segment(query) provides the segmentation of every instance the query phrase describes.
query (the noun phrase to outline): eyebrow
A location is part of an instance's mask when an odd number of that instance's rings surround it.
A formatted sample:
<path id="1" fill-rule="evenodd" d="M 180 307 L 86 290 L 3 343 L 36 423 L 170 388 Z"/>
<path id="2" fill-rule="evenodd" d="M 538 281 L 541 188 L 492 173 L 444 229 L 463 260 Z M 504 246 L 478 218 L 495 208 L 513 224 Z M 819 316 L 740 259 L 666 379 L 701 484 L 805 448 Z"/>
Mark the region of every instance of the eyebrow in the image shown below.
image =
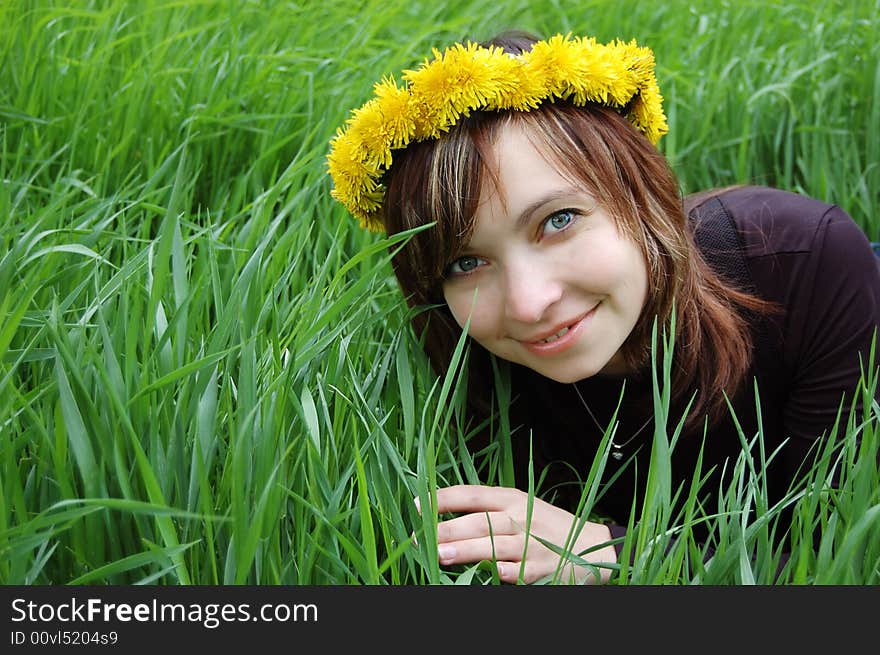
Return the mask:
<path id="1" fill-rule="evenodd" d="M 552 190 L 541 196 L 525 207 L 516 220 L 516 225 L 518 229 L 524 228 L 530 221 L 534 213 L 545 205 L 565 197 L 575 195 L 576 189 L 569 187 L 564 187 Z"/>

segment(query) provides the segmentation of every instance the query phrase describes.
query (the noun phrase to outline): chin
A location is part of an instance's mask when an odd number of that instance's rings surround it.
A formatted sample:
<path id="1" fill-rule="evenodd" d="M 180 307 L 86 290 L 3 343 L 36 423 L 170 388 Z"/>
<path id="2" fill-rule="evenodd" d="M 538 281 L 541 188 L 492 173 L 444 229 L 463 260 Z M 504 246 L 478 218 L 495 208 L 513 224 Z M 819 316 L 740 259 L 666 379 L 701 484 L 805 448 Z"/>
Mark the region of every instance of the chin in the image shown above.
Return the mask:
<path id="1" fill-rule="evenodd" d="M 604 368 L 601 367 L 597 368 L 591 367 L 586 369 L 582 368 L 576 370 L 558 371 L 545 371 L 533 369 L 543 376 L 556 382 L 563 384 L 570 384 L 604 373 Z"/>

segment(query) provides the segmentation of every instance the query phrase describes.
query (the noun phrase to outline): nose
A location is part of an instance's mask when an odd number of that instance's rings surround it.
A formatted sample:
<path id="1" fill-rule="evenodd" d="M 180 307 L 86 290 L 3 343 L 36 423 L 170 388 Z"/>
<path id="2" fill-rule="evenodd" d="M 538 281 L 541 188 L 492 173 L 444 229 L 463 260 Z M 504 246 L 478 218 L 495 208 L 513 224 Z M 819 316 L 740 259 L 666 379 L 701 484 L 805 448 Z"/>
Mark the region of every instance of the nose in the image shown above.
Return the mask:
<path id="1" fill-rule="evenodd" d="M 505 269 L 505 317 L 510 320 L 530 324 L 538 323 L 547 316 L 548 310 L 562 298 L 563 287 L 552 268 L 540 265 L 536 262 L 519 262 Z"/>

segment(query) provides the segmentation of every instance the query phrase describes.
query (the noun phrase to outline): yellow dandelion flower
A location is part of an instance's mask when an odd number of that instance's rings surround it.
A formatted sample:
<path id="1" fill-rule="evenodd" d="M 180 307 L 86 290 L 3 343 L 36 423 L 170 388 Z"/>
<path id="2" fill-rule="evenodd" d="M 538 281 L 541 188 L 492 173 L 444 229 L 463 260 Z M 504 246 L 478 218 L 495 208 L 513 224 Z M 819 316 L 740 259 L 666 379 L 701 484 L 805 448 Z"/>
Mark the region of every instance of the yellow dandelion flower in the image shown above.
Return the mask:
<path id="1" fill-rule="evenodd" d="M 366 162 L 377 167 L 383 167 L 390 165 L 391 155 L 392 137 L 384 116 L 381 105 L 378 99 L 374 98 L 356 111 L 349 124 L 348 137 L 360 147 Z"/>
<path id="2" fill-rule="evenodd" d="M 363 148 L 346 133 L 339 131 L 331 142 L 331 150 L 327 158 L 328 168 L 330 173 L 334 180 L 343 179 L 358 179 L 364 175 L 369 174 L 369 169 L 363 162 Z"/>
<path id="3" fill-rule="evenodd" d="M 521 57 L 513 57 L 499 50 L 493 61 L 493 66 L 497 80 L 497 89 L 493 97 L 487 101 L 485 109 L 490 111 L 503 110 L 527 111 L 536 108 L 544 98 L 546 90 L 545 86 L 540 79 L 530 74 Z"/>
<path id="4" fill-rule="evenodd" d="M 578 46 L 576 55 L 580 63 L 580 75 L 571 76 L 566 79 L 566 95 L 571 97 L 576 104 L 583 105 L 589 102 L 607 103 L 609 88 L 614 82 L 615 73 L 613 59 L 609 58 L 607 52 L 603 47 L 591 42 L 581 42 Z"/>
<path id="5" fill-rule="evenodd" d="M 362 145 L 348 134 L 339 132 L 331 142 L 331 151 L 327 159 L 328 171 L 334 181 L 334 187 L 331 191 L 331 195 L 345 205 L 352 213 L 356 213 L 359 205 L 369 193 L 376 190 L 376 181 L 380 168 L 365 161 L 365 153 Z"/>
<path id="6" fill-rule="evenodd" d="M 438 138 L 472 111 L 530 111 L 546 101 L 564 97 L 581 106 L 592 102 L 624 112 L 627 119 L 654 144 L 668 129 L 654 73 L 654 56 L 649 48 L 639 47 L 635 41 L 600 44 L 593 38 L 557 35 L 534 44 L 530 51 L 514 56 L 497 47 L 485 48 L 473 43 L 456 44 L 443 51 L 433 49 L 433 60 L 426 59 L 420 67 L 403 72 L 403 86 L 398 86 L 390 76 L 375 84 L 373 98 L 350 114 L 344 130 L 339 130 L 331 142 L 326 165 L 335 185 L 330 193 L 370 230 L 382 229 L 379 218 L 385 191 L 380 179 L 391 166 L 394 151 L 425 139 Z"/>
<path id="7" fill-rule="evenodd" d="M 652 143 L 656 144 L 662 136 L 668 132 L 668 126 L 665 114 L 662 108 L 662 97 L 656 82 L 652 82 L 642 89 L 637 101 L 632 108 L 630 120 Z"/>
<path id="8" fill-rule="evenodd" d="M 477 44 L 470 43 L 466 46 L 459 46 L 447 51 L 448 64 L 450 69 L 450 73 L 454 78 L 454 84 L 455 92 L 449 97 L 448 101 L 459 115 L 466 115 L 472 110 L 485 104 L 487 100 L 497 93 L 499 86 L 492 63 L 491 52 L 484 48 L 479 48 Z"/>
<path id="9" fill-rule="evenodd" d="M 411 139 L 415 131 L 415 122 L 410 110 L 410 94 L 406 88 L 399 88 L 392 78 L 386 78 L 375 85 L 375 92 L 385 124 L 385 129 L 392 149 L 398 149 L 404 147 Z"/>
<path id="10" fill-rule="evenodd" d="M 405 70 L 403 77 L 409 84 L 413 103 L 416 110 L 415 122 L 417 139 L 438 138 L 444 126 L 457 120 L 458 116 L 448 100 L 456 94 L 455 86 L 456 82 L 455 72 L 450 67 L 442 52 L 434 49 L 434 60 L 425 62 L 419 70 Z"/>
<path id="11" fill-rule="evenodd" d="M 526 58 L 526 65 L 530 74 L 543 81 L 545 89 L 544 93 L 545 97 L 568 97 L 571 92 L 568 80 L 584 75 L 584 61 L 578 55 L 578 42 L 558 34 L 549 40 L 536 43 Z"/>

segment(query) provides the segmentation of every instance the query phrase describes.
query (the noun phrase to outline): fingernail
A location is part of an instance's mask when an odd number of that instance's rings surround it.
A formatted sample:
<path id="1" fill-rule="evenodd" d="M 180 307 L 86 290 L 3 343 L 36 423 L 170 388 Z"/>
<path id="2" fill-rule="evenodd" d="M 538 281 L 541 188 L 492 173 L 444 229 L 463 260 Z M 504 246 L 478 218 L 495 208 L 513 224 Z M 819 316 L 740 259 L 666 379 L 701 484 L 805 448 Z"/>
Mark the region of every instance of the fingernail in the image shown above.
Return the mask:
<path id="1" fill-rule="evenodd" d="M 499 563 L 497 563 L 497 567 L 498 577 L 503 578 L 505 574 L 505 569 L 503 564 Z"/>
<path id="2" fill-rule="evenodd" d="M 440 560 L 450 560 L 456 557 L 457 552 L 454 546 L 444 544 L 438 545 L 438 555 Z"/>

